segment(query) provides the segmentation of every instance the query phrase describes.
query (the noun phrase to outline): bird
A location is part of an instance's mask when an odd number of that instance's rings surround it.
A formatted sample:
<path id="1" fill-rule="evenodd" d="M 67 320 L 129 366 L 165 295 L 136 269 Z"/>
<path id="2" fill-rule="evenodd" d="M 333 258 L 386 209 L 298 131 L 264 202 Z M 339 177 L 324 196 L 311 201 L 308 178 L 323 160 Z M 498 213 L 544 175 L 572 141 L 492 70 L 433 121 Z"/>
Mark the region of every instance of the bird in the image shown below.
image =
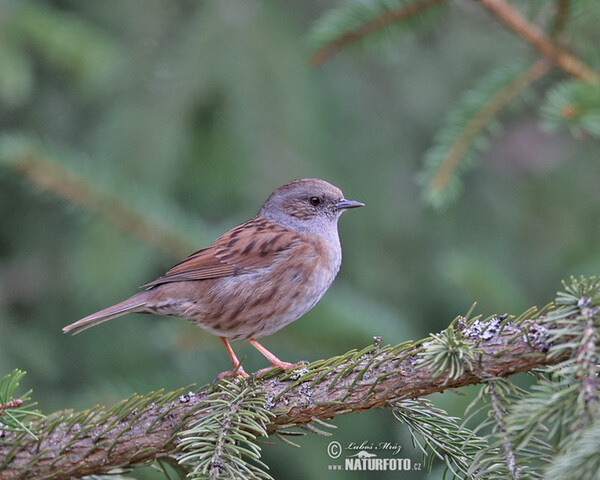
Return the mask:
<path id="1" fill-rule="evenodd" d="M 246 340 L 268 360 L 271 366 L 254 373 L 258 375 L 273 367 L 287 370 L 300 365 L 282 361 L 255 340 L 272 334 L 301 317 L 315 306 L 332 284 L 341 266 L 342 253 L 338 232 L 338 219 L 345 210 L 365 206 L 360 202 L 345 199 L 341 190 L 328 182 L 315 178 L 304 178 L 291 181 L 275 190 L 264 203 L 256 216 L 225 233 L 208 246 L 194 253 L 168 270 L 165 274 L 141 287 L 146 289 L 123 301 L 85 317 L 63 328 L 63 332 L 79 333 L 89 328 L 129 313 L 148 313 L 183 318 L 219 337 L 229 355 L 233 368 L 218 375 L 217 379 L 233 376 L 248 377 L 230 345 L 230 340 Z"/>

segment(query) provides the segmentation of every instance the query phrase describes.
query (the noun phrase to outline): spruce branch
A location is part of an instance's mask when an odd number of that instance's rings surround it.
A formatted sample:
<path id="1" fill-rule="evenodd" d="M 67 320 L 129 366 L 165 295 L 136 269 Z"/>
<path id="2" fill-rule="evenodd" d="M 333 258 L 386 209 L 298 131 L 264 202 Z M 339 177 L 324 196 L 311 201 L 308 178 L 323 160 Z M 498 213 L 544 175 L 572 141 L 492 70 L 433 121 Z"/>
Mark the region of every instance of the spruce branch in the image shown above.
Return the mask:
<path id="1" fill-rule="evenodd" d="M 595 399 L 598 395 L 595 370 L 590 371 L 588 361 L 598 356 L 600 345 L 597 338 L 590 342 L 590 318 L 594 330 L 597 330 L 600 311 L 600 280 L 596 278 L 586 279 L 573 279 L 557 297 L 556 302 L 558 308 L 548 312 L 543 321 L 551 349 L 547 355 L 552 358 L 569 353 L 565 359 L 557 364 L 547 366 L 533 372 L 539 379 L 529 390 L 519 389 L 504 379 L 493 379 L 480 391 L 477 402 L 484 405 L 477 413 L 482 411 L 489 403 L 488 418 L 476 430 L 492 427 L 492 435 L 488 438 L 497 440 L 478 454 L 472 467 L 472 472 L 486 471 L 490 478 L 504 479 L 515 473 L 520 477 L 531 478 L 595 478 L 600 460 L 595 442 L 599 416 L 598 404 Z M 571 470 L 571 477 L 565 476 L 568 466 Z M 592 397 L 588 404 L 587 397 L 589 393 Z M 591 377 L 594 382 L 586 383 Z M 561 472 L 552 475 L 547 472 Z"/>
<path id="2" fill-rule="evenodd" d="M 433 376 L 438 376 L 445 372 L 448 379 L 458 378 L 464 373 L 465 369 L 472 370 L 475 353 L 464 336 L 461 330 L 455 331 L 452 325 L 445 330 L 437 334 L 431 334 L 433 340 L 424 344 L 422 352 L 420 356 L 420 365 L 427 367 L 431 367 L 430 372 Z"/>
<path id="3" fill-rule="evenodd" d="M 445 127 L 436 135 L 434 146 L 425 154 L 425 168 L 421 174 L 421 181 L 427 185 L 426 195 L 430 203 L 438 207 L 444 205 L 447 197 L 456 194 L 458 179 L 456 175 L 459 168 L 472 162 L 473 152 L 477 149 L 481 150 L 487 143 L 482 141 L 478 141 L 486 128 L 502 109 L 534 82 L 539 79 L 549 71 L 550 65 L 546 60 L 539 60 L 526 69 L 520 65 L 504 67 L 490 73 L 475 87 L 467 92 L 455 109 L 448 114 Z"/>
<path id="4" fill-rule="evenodd" d="M 264 392 L 265 407 L 275 415 L 265 425 L 266 433 L 273 433 L 291 426 L 305 425 L 330 419 L 342 414 L 373 408 L 387 408 L 397 402 L 466 385 L 480 383 L 491 376 L 502 377 L 561 361 L 566 355 L 548 356 L 547 332 L 539 325 L 550 306 L 540 312 L 530 310 L 510 324 L 507 317 L 500 321 L 496 317 L 483 321 L 475 317 L 468 326 L 461 326 L 463 337 L 476 354 L 471 366 L 453 379 L 444 372 L 432 377 L 429 366 L 420 365 L 418 358 L 429 338 L 417 343 L 409 342 L 394 346 L 379 347 L 377 342 L 360 351 L 355 351 L 276 376 L 277 369 L 252 385 Z M 188 388 L 166 394 L 158 392 L 143 396 L 135 395 L 110 409 L 99 407 L 79 413 L 60 412 L 29 426 L 38 437 L 38 441 L 10 434 L 0 442 L 0 457 L 5 461 L 0 467 L 0 479 L 31 478 L 51 478 L 58 480 L 105 473 L 116 467 L 139 464 L 173 452 L 179 443 L 183 431 L 190 429 L 192 421 L 198 421 L 202 411 L 211 403 L 211 390 L 194 388 L 187 394 Z"/>
<path id="5" fill-rule="evenodd" d="M 269 468 L 260 461 L 260 447 L 253 441 L 259 436 L 267 436 L 265 426 L 274 414 L 264 408 L 265 401 L 263 392 L 248 385 L 243 382 L 233 383 L 229 381 L 223 381 L 218 389 L 205 399 L 206 406 L 195 413 L 196 420 L 192 421 L 188 429 L 180 434 L 181 440 L 177 449 L 182 452 L 178 459 L 179 464 L 186 466 L 191 470 L 188 478 L 201 478 L 218 479 L 225 475 L 229 478 L 243 478 L 254 480 L 274 480 L 264 470 Z"/>
<path id="6" fill-rule="evenodd" d="M 555 45 L 542 29 L 531 23 L 515 8 L 504 0 L 476 0 L 504 25 L 532 46 L 554 64 L 570 75 L 578 79 L 589 83 L 596 84 L 600 84 L 600 75 L 568 52 Z"/>
<path id="7" fill-rule="evenodd" d="M 586 306 L 582 309 L 585 323 L 580 344 L 577 349 L 576 356 L 577 369 L 575 376 L 580 382 L 580 404 L 583 406 L 581 426 L 593 419 L 593 414 L 596 412 L 598 403 L 598 369 L 596 353 L 596 347 L 598 340 L 597 328 L 594 323 L 594 314 L 592 309 Z"/>
<path id="8" fill-rule="evenodd" d="M 577 80 L 570 79 L 561 82 L 551 88 L 546 95 L 546 98 L 540 109 L 545 128 L 552 130 L 566 126 L 575 138 L 583 138 L 588 135 L 600 139 L 600 86 L 588 84 Z"/>
<path id="9" fill-rule="evenodd" d="M 570 6 L 570 0 L 556 0 L 556 11 L 552 28 L 552 36 L 560 41 L 561 37 L 566 25 L 569 16 Z"/>
<path id="10" fill-rule="evenodd" d="M 521 439 L 515 436 L 510 423 L 513 410 L 524 404 L 536 404 L 531 391 L 516 386 L 508 378 L 490 378 L 474 400 L 467 409 L 470 414 L 464 422 L 466 425 L 475 416 L 483 413 L 486 417 L 473 431 L 478 432 L 489 432 L 482 437 L 489 443 L 476 456 L 469 469 L 469 477 L 484 473 L 486 480 L 504 480 L 508 478 L 523 478 L 534 479 L 543 478 L 539 471 L 540 464 L 549 464 L 556 453 L 552 446 L 540 436 L 535 435 L 538 425 L 523 428 L 522 432 L 534 433 L 526 445 L 520 444 Z M 473 411 L 474 406 L 479 407 Z"/>
<path id="11" fill-rule="evenodd" d="M 570 284 L 565 286 L 565 290 L 558 295 L 557 300 L 562 306 L 561 310 L 571 312 L 571 315 L 563 319 L 560 315 L 554 314 L 549 316 L 549 325 L 555 327 L 551 331 L 551 340 L 557 344 L 554 350 L 554 354 L 559 354 L 574 346 L 575 352 L 572 361 L 556 374 L 568 380 L 572 377 L 576 382 L 577 392 L 576 403 L 578 410 L 577 415 L 580 421 L 573 427 L 578 430 L 591 422 L 598 408 L 599 385 L 598 380 L 598 362 L 600 340 L 598 336 L 600 305 L 600 281 L 596 279 L 572 279 Z"/>
<path id="12" fill-rule="evenodd" d="M 392 24 L 404 21 L 408 19 L 422 14 L 431 8 L 444 4 L 447 0 L 415 0 L 410 3 L 391 9 L 383 2 L 377 5 L 383 12 L 363 22 L 357 27 L 342 33 L 329 40 L 311 55 L 309 62 L 312 66 L 320 66 L 326 61 L 339 51 L 359 41 L 367 36 L 379 31 Z M 323 23 L 328 23 L 331 19 L 325 18 Z M 340 15 L 336 10 L 336 20 Z M 359 6 L 364 8 L 364 4 Z"/>
<path id="13" fill-rule="evenodd" d="M 600 75 L 582 62 L 568 51 L 558 45 L 540 28 L 526 19 L 519 11 L 504 0 L 476 0 L 496 18 L 510 30 L 531 45 L 549 61 L 570 75 L 585 82 L 595 84 L 600 83 Z M 326 39 L 321 47 L 313 53 L 310 59 L 310 64 L 318 67 L 339 51 L 392 24 L 404 21 L 410 18 L 419 16 L 431 8 L 445 4 L 446 0 L 417 0 L 394 9 L 389 9 L 385 3 L 381 3 L 382 12 L 371 18 L 365 19 L 358 25 L 348 29 L 337 35 L 332 39 Z M 552 28 L 552 36 L 559 39 L 567 21 L 570 4 L 569 0 L 557 0 L 554 21 Z M 340 9 L 322 20 L 322 24 L 337 24 L 344 11 Z"/>
<path id="14" fill-rule="evenodd" d="M 449 416 L 446 412 L 433 406 L 431 402 L 425 399 L 399 401 L 393 408 L 393 413 L 396 419 L 403 423 L 408 427 L 413 443 L 423 454 L 423 464 L 431 466 L 433 459 L 437 457 L 445 462 L 448 470 L 457 478 L 464 478 L 468 475 L 469 469 L 478 453 L 487 446 L 484 439 L 476 436 L 473 431 L 460 425 L 458 418 Z"/>
<path id="15" fill-rule="evenodd" d="M 600 412 L 596 412 L 594 423 L 579 432 L 575 437 L 573 442 L 559 455 L 554 457 L 552 462 L 544 472 L 543 478 L 557 480 L 597 480 L 600 469 L 600 456 L 598 453 L 598 445 L 600 445 Z"/>
<path id="16" fill-rule="evenodd" d="M 38 440 L 35 434 L 30 430 L 26 424 L 33 417 L 43 418 L 43 415 L 34 409 L 36 403 L 30 400 L 31 390 L 17 398 L 15 392 L 25 372 L 19 370 L 15 370 L 1 379 L 0 380 L 0 443 L 3 435 L 7 432 L 19 433 L 28 435 L 35 440 Z"/>
<path id="17" fill-rule="evenodd" d="M 502 451 L 505 457 L 507 469 L 513 480 L 518 480 L 520 477 L 519 469 L 516 464 L 515 454 L 507 434 L 504 419 L 506 413 L 503 409 L 499 398 L 500 390 L 497 380 L 491 379 L 487 384 L 486 390 L 489 396 L 493 417 L 496 424 L 496 429 L 497 433 L 501 438 L 501 443 Z"/>
<path id="18" fill-rule="evenodd" d="M 65 199 L 75 205 L 100 216 L 119 229 L 143 243 L 151 246 L 171 257 L 179 258 L 187 255 L 195 249 L 190 240 L 181 235 L 173 233 L 130 206 L 117 196 L 99 188 L 96 183 L 78 174 L 72 169 L 47 155 L 29 139 L 19 136 L 3 135 L 0 139 L 0 161 L 7 164 L 34 184 L 43 189 Z"/>

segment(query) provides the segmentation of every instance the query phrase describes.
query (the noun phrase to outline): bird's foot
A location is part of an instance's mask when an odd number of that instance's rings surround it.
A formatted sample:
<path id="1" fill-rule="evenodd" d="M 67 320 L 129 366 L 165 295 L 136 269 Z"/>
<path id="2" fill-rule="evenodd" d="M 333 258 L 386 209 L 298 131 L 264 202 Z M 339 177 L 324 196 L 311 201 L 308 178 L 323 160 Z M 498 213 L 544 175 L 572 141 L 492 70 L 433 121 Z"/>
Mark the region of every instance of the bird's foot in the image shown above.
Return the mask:
<path id="1" fill-rule="evenodd" d="M 214 384 L 221 380 L 225 378 L 232 377 L 237 378 L 235 377 L 247 378 L 250 376 L 246 373 L 241 365 L 238 366 L 227 371 L 222 372 L 217 376 L 213 382 Z"/>
<path id="2" fill-rule="evenodd" d="M 301 361 L 296 363 L 291 363 L 283 361 L 277 359 L 277 361 L 271 363 L 271 366 L 261 369 L 257 371 L 253 374 L 255 377 L 259 377 L 268 371 L 272 370 L 274 368 L 278 368 L 285 371 L 298 367 L 306 366 L 309 363 L 305 361 Z"/>

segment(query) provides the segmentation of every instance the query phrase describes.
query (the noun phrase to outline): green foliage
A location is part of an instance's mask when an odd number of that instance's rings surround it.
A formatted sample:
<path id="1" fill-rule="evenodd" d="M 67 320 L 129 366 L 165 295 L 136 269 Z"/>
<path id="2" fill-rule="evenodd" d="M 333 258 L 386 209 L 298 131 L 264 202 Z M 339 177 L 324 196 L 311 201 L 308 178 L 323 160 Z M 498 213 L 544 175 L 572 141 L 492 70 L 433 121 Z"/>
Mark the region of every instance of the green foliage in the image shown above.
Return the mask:
<path id="1" fill-rule="evenodd" d="M 29 96 L 32 90 L 33 78 L 32 66 L 29 60 L 18 47 L 11 42 L 7 41 L 1 41 L 0 35 L 0 64 L 4 67 L 0 69 L 0 101 L 7 106 L 15 106 L 24 102 Z"/>
<path id="2" fill-rule="evenodd" d="M 431 334 L 433 340 L 424 344 L 422 352 L 420 354 L 420 364 L 427 367 L 432 376 L 437 377 L 443 374 L 447 374 L 447 380 L 457 379 L 464 373 L 465 369 L 471 370 L 475 356 L 472 346 L 468 343 L 460 331 L 457 331 L 451 326 L 437 334 Z"/>
<path id="3" fill-rule="evenodd" d="M 539 445 L 558 443 L 564 439 L 564 435 L 573 431 L 574 421 L 578 416 L 578 408 L 574 400 L 577 394 L 577 386 L 571 379 L 556 377 L 541 377 L 536 384 L 531 387 L 531 393 L 523 397 L 512 407 L 512 411 L 506 420 L 508 430 L 517 450 L 528 448 L 535 444 Z"/>
<path id="4" fill-rule="evenodd" d="M 569 283 L 563 281 L 564 291 L 557 292 L 557 297 L 555 301 L 556 305 L 563 306 L 576 306 L 581 309 L 586 308 L 593 308 L 600 305 L 600 278 L 595 276 L 589 277 L 571 277 Z M 554 318 L 550 320 L 556 320 Z"/>
<path id="5" fill-rule="evenodd" d="M 578 347 L 587 343 L 586 336 L 586 329 L 595 333 L 596 329 L 600 328 L 600 320 L 597 309 L 600 305 L 600 277 L 593 276 L 588 278 L 571 278 L 570 283 L 563 282 L 564 291 L 558 292 L 555 302 L 560 308 L 550 313 L 546 319 L 545 324 L 549 329 L 550 339 L 554 345 L 550 353 L 553 356 L 561 356 L 570 353 L 574 347 Z M 576 353 L 582 354 L 583 350 Z M 575 360 L 583 360 L 576 357 Z"/>
<path id="6" fill-rule="evenodd" d="M 557 296 L 555 303 L 557 307 L 541 317 L 542 336 L 546 337 L 545 343 L 551 345 L 548 356 L 564 359 L 559 363 L 536 372 L 537 382 L 527 390 L 517 388 L 507 380 L 491 379 L 472 405 L 478 402 L 483 406 L 476 412 L 487 411 L 487 417 L 476 430 L 492 429 L 492 433 L 487 437 L 491 444 L 479 454 L 470 471 L 491 471 L 491 478 L 498 479 L 525 475 L 529 478 L 556 478 L 567 480 L 571 478 L 594 478 L 598 471 L 597 431 L 600 412 L 598 399 L 600 395 L 596 359 L 600 357 L 600 342 L 597 334 L 600 320 L 600 282 L 597 277 L 572 279 Z"/>
<path id="7" fill-rule="evenodd" d="M 457 198 L 462 188 L 461 177 L 482 153 L 489 148 L 489 135 L 497 125 L 494 121 L 496 115 L 522 91 L 519 85 L 512 86 L 515 82 L 528 68 L 524 63 L 513 63 L 500 67 L 485 76 L 475 85 L 466 91 L 455 107 L 447 114 L 442 127 L 434 137 L 433 144 L 424 155 L 424 166 L 419 178 L 420 184 L 425 187 L 424 194 L 428 203 L 437 208 L 443 207 Z"/>
<path id="8" fill-rule="evenodd" d="M 553 345 L 549 355 L 554 357 L 567 356 L 571 357 L 558 365 L 547 370 L 554 375 L 554 383 L 570 382 L 576 387 L 572 399 L 577 410 L 578 421 L 572 426 L 572 430 L 582 427 L 593 420 L 599 404 L 599 391 L 597 358 L 600 358 L 600 336 L 598 332 L 600 328 L 600 277 L 583 278 L 571 278 L 570 284 L 564 284 L 564 291 L 558 294 L 556 301 L 560 308 L 549 314 L 544 324 L 549 331 L 549 338 Z"/>
<path id="9" fill-rule="evenodd" d="M 576 478 L 594 478 L 600 461 L 597 446 L 600 389 L 598 383 L 597 358 L 600 358 L 600 279 L 583 277 L 564 284 L 564 291 L 558 292 L 555 303 L 539 311 L 530 310 L 514 320 L 514 326 L 527 327 L 529 340 L 543 349 L 550 345 L 549 357 L 562 359 L 559 363 L 536 372 L 537 382 L 526 389 L 519 388 L 507 379 L 489 378 L 465 413 L 467 417 L 463 427 L 473 418 L 478 418 L 475 429 L 461 432 L 457 424 L 453 427 L 442 425 L 443 413 L 428 426 L 422 426 L 418 432 L 433 437 L 426 442 L 429 452 L 434 447 L 455 456 L 462 451 L 451 441 L 462 436 L 467 438 L 456 445 L 466 445 L 468 456 L 451 464 L 446 457 L 447 466 L 456 476 L 457 470 L 470 477 L 484 476 L 489 479 L 522 478 L 573 478 L 573 472 L 577 472 Z M 447 375 L 449 379 L 456 378 L 473 365 L 477 351 L 466 339 L 475 334 L 483 343 L 512 319 L 506 317 L 501 322 L 496 316 L 482 322 L 476 317 L 470 320 L 460 317 L 458 321 L 423 344 L 419 355 L 421 365 L 428 365 L 433 376 Z M 440 435 L 440 426 L 444 432 L 451 428 L 459 429 L 444 440 Z M 534 317 L 540 325 L 532 330 L 530 323 Z"/>
<path id="10" fill-rule="evenodd" d="M 260 448 L 255 442 L 258 436 L 267 436 L 265 425 L 274 414 L 264 408 L 266 401 L 258 389 L 249 386 L 245 381 L 241 380 L 236 383 L 225 381 L 220 382 L 214 392 L 207 397 L 204 407 L 198 410 L 195 415 L 197 419 L 190 424 L 189 428 L 181 433 L 181 440 L 178 447 L 182 454 L 178 459 L 180 464 L 189 465 L 192 469 L 189 478 L 206 478 L 211 479 L 224 478 L 273 479 L 265 470 L 269 468 L 260 461 Z"/>
<path id="11" fill-rule="evenodd" d="M 550 464 L 544 472 L 544 478 L 549 478 L 561 480 L 593 480 L 598 478 L 598 472 L 600 472 L 600 456 L 598 453 L 598 447 L 600 444 L 600 412 L 597 411 L 594 422 L 585 428 L 575 433 L 572 440 Z"/>
<path id="12" fill-rule="evenodd" d="M 442 127 L 424 157 L 420 181 L 424 188 L 424 199 L 437 209 L 446 206 L 458 198 L 462 187 L 460 177 L 489 146 L 487 137 L 496 117 L 517 95 L 550 69 L 539 64 L 539 72 L 519 78 L 527 73 L 519 60 L 511 53 L 511 64 L 495 68 L 478 84 L 468 89 L 457 106 L 448 113 Z M 445 2 L 361 0 L 347 2 L 324 16 L 313 30 L 313 37 L 320 48 L 313 57 L 314 63 L 319 64 L 339 50 L 365 38 L 385 35 L 391 45 L 402 40 L 397 30 L 414 31 L 422 24 L 440 23 L 435 17 L 429 18 Z M 580 68 L 564 69 L 575 77 L 585 78 L 587 83 L 570 80 L 551 89 L 541 114 L 550 128 L 566 124 L 575 134 L 583 130 L 596 138 L 600 136 L 600 98 L 597 74 L 580 63 Z M 579 21 L 583 17 L 588 21 L 599 14 L 598 9 L 585 6 L 585 2 L 564 2 L 553 9 L 548 36 L 560 36 L 569 24 L 570 15 Z M 569 40 L 578 45 L 592 65 L 598 62 L 598 43 L 592 34 L 585 35 L 575 28 L 570 30 Z M 530 17 L 540 16 L 541 5 L 535 2 L 526 2 L 523 7 Z M 522 30 L 532 30 L 538 26 L 527 26 L 527 20 L 523 18 L 518 29 L 510 26 L 518 36 L 525 37 Z M 501 22 L 510 24 L 505 18 L 521 15 L 515 12 L 503 16 L 493 9 L 489 9 Z M 417 7 L 406 17 L 397 14 L 406 6 Z M 539 33 L 532 33 L 528 37 L 542 37 Z M 571 65 L 580 62 L 575 58 L 571 58 Z M 497 5 L 498 10 L 506 10 L 502 5 Z M 544 38 L 543 42 L 550 45 L 550 40 Z M 389 26 L 403 27 L 393 29 Z"/>
<path id="13" fill-rule="evenodd" d="M 81 18 L 74 18 L 68 14 L 39 2 L 15 2 L 10 8 L 11 21 L 7 29 L 3 29 L 2 36 L 14 44 L 23 44 L 32 49 L 49 63 L 72 73 L 79 81 L 80 87 L 98 89 L 115 74 L 122 59 L 116 44 L 110 37 L 92 26 Z M 29 78 L 31 74 L 24 65 L 20 66 L 12 63 L 8 75 L 18 75 L 22 78 Z"/>
<path id="14" fill-rule="evenodd" d="M 565 34 L 569 39 L 569 43 L 574 51 L 578 52 L 586 63 L 597 70 L 600 65 L 598 54 L 598 42 L 600 39 L 600 33 L 596 27 L 600 18 L 600 4 L 594 0 L 570 0 L 568 3 L 567 21 L 565 27 Z"/>
<path id="15" fill-rule="evenodd" d="M 15 397 L 15 392 L 19 384 L 25 373 L 19 370 L 15 370 L 0 380 L 0 434 L 3 430 L 9 432 L 22 432 L 27 434 L 37 440 L 36 435 L 32 432 L 28 426 L 28 421 L 36 417 L 43 418 L 42 414 L 32 408 L 38 403 L 32 402 L 30 399 L 31 389 L 19 397 Z"/>
<path id="16" fill-rule="evenodd" d="M 408 427 L 414 446 L 422 452 L 424 463 L 428 465 L 430 470 L 435 457 L 444 461 L 447 469 L 457 478 L 464 478 L 478 453 L 486 446 L 485 440 L 475 435 L 473 431 L 460 425 L 460 419 L 448 415 L 448 413 L 434 406 L 430 401 L 423 399 L 416 400 L 404 400 L 396 404 L 393 408 L 394 417 Z"/>
<path id="17" fill-rule="evenodd" d="M 389 45 L 398 41 L 399 33 L 408 33 L 432 26 L 439 18 L 440 13 L 444 10 L 444 2 L 440 1 L 435 5 L 425 7 L 415 15 L 408 15 L 400 19 L 395 19 L 393 14 L 411 5 L 417 5 L 424 2 L 417 0 L 351 0 L 345 2 L 323 15 L 313 27 L 310 38 L 313 46 L 318 48 L 335 41 L 349 32 L 353 32 L 368 23 L 373 22 L 378 23 L 370 30 L 361 35 L 361 40 L 376 40 L 383 41 Z"/>
<path id="18" fill-rule="evenodd" d="M 533 395 L 524 390 L 519 388 L 507 379 L 490 378 L 479 391 L 476 397 L 466 410 L 467 419 L 483 416 L 483 420 L 478 422 L 475 431 L 482 434 L 488 443 L 477 455 L 469 470 L 469 474 L 480 474 L 484 472 L 490 480 L 502 480 L 508 478 L 517 478 L 524 473 L 530 478 L 541 478 L 538 471 L 540 463 L 549 461 L 552 451 L 547 441 L 533 441 L 525 447 L 512 446 L 518 441 L 512 438 L 507 431 L 506 422 L 506 416 L 517 402 L 537 402 Z"/>
<path id="19" fill-rule="evenodd" d="M 595 138 L 600 138 L 600 86 L 573 80 L 566 80 L 553 87 L 547 94 L 545 101 L 541 108 L 541 112 L 545 127 L 551 131 L 561 127 L 566 127 L 574 136 L 581 137 L 585 133 Z"/>
<path id="20" fill-rule="evenodd" d="M 99 170 L 97 164 L 70 152 L 62 150 L 48 144 L 43 145 L 36 139 L 29 136 L 16 134 L 0 134 L 0 162 L 17 169 L 21 168 L 38 186 L 50 191 L 91 213 L 97 213 L 114 226 L 153 245 L 163 252 L 176 258 L 184 256 L 195 249 L 195 243 L 192 238 L 209 238 L 210 232 L 201 231 L 202 225 L 196 220 L 192 221 L 188 214 L 163 198 L 159 203 L 149 194 L 130 185 L 126 186 L 111 170 Z"/>

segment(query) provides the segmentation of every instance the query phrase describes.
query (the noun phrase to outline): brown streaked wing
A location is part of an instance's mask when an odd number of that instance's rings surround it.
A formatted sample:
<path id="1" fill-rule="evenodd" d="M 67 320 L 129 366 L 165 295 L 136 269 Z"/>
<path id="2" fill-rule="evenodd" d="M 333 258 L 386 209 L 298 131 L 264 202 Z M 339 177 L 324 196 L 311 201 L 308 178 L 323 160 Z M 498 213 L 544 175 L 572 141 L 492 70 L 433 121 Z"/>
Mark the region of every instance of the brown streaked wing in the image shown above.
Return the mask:
<path id="1" fill-rule="evenodd" d="M 232 275 L 235 273 L 235 267 L 231 265 L 225 264 L 215 257 L 215 250 L 212 245 L 197 252 L 196 252 L 174 266 L 162 276 L 154 280 L 143 285 L 142 287 L 151 287 L 166 283 L 184 281 L 209 279 Z"/>
<path id="2" fill-rule="evenodd" d="M 142 287 L 152 287 L 165 283 L 209 279 L 229 276 L 257 269 L 266 267 L 272 263 L 275 256 L 286 250 L 299 238 L 297 234 L 262 218 L 256 217 L 231 230 L 216 240 L 208 247 L 193 254 L 171 268 L 166 274 L 151 282 L 147 283 Z"/>

